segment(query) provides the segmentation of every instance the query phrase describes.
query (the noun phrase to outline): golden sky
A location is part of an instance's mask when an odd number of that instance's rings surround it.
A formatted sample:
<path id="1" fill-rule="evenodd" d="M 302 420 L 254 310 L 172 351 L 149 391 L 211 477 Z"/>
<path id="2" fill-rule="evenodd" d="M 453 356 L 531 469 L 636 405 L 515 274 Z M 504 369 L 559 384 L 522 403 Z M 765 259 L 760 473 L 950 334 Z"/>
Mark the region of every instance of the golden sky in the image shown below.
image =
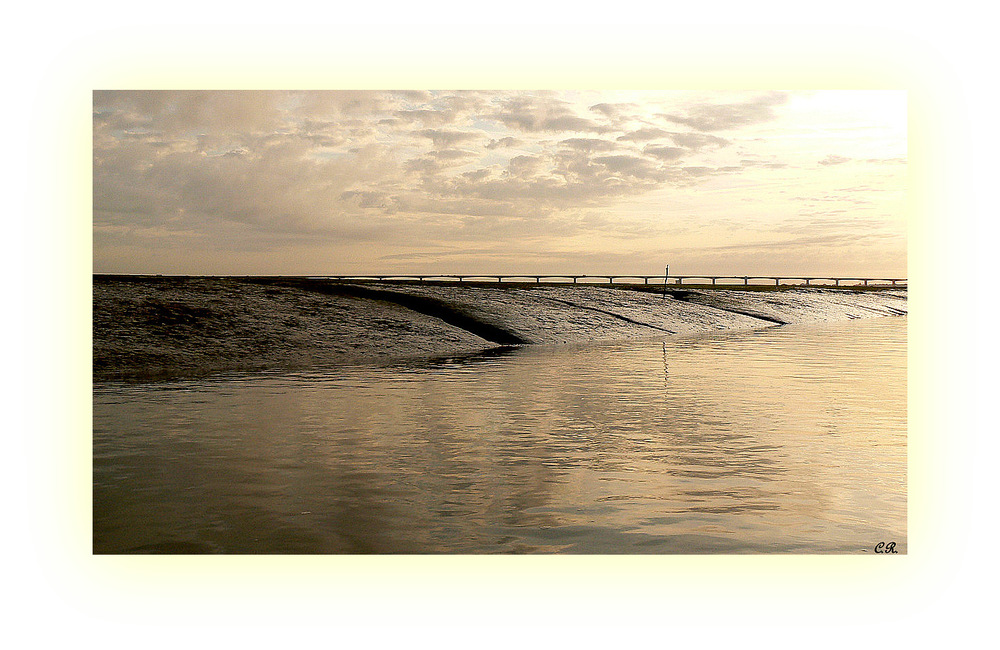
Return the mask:
<path id="1" fill-rule="evenodd" d="M 907 98 L 905 91 L 403 91 L 98 91 L 94 93 L 94 272 L 124 273 L 241 274 L 458 273 L 660 273 L 667 263 L 675 274 L 783 274 L 906 277 Z"/>

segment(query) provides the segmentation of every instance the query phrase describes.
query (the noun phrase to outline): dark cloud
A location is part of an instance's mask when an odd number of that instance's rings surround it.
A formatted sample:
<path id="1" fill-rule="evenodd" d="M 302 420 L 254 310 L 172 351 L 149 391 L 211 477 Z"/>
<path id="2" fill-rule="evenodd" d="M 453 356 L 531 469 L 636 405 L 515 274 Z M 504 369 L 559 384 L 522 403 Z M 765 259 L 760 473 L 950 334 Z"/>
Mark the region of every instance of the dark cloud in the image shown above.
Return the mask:
<path id="1" fill-rule="evenodd" d="M 473 183 L 478 182 L 491 176 L 491 172 L 489 169 L 480 169 L 462 173 L 462 177 Z"/>
<path id="2" fill-rule="evenodd" d="M 662 145 L 648 145 L 643 148 L 643 153 L 654 157 L 664 161 L 676 161 L 690 152 L 687 149 Z"/>

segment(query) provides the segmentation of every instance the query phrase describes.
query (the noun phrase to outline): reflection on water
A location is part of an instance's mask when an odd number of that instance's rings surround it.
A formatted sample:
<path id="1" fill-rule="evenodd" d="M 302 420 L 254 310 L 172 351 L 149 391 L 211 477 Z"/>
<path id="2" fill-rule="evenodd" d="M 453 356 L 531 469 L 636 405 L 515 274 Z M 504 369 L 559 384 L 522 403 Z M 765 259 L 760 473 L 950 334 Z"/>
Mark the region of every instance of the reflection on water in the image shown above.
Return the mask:
<path id="1" fill-rule="evenodd" d="M 883 318 L 831 325 L 792 326 L 606 345 L 513 348 L 489 355 L 386 367 L 348 367 L 322 374 L 240 377 L 146 385 L 106 384 L 94 387 L 94 552 L 353 553 L 642 553 L 871 552 L 878 542 L 895 541 L 900 552 L 906 551 L 906 318 Z"/>

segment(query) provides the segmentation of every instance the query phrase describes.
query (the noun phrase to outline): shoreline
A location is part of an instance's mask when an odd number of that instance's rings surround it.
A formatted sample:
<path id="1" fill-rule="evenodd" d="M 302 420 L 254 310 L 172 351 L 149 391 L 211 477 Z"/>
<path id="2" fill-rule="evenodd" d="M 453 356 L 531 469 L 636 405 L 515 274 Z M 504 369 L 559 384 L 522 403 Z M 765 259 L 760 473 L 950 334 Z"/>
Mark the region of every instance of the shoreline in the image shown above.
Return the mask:
<path id="1" fill-rule="evenodd" d="M 725 287 L 532 283 L 438 283 L 398 281 L 349 282 L 288 277 L 93 276 L 93 381 L 151 381 L 234 372 L 301 371 L 324 367 L 476 355 L 504 346 L 625 340 L 710 331 L 759 328 L 779 324 L 832 321 L 907 314 L 906 288 L 791 286 Z"/>

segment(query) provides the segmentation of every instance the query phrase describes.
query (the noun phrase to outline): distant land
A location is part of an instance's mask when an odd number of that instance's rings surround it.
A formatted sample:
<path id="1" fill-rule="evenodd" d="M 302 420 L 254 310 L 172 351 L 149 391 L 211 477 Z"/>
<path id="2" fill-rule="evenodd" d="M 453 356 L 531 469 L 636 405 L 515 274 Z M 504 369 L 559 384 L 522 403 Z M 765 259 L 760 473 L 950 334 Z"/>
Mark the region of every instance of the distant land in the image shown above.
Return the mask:
<path id="1" fill-rule="evenodd" d="M 346 364 L 375 363 L 481 354 L 506 346 L 624 340 L 789 324 L 907 315 L 906 288 L 763 286 L 715 288 L 694 285 L 485 283 L 381 281 L 342 281 L 293 277 L 205 277 L 94 275 L 93 290 L 93 376 L 95 380 L 144 380 L 209 375 L 214 373 L 305 370 Z"/>

